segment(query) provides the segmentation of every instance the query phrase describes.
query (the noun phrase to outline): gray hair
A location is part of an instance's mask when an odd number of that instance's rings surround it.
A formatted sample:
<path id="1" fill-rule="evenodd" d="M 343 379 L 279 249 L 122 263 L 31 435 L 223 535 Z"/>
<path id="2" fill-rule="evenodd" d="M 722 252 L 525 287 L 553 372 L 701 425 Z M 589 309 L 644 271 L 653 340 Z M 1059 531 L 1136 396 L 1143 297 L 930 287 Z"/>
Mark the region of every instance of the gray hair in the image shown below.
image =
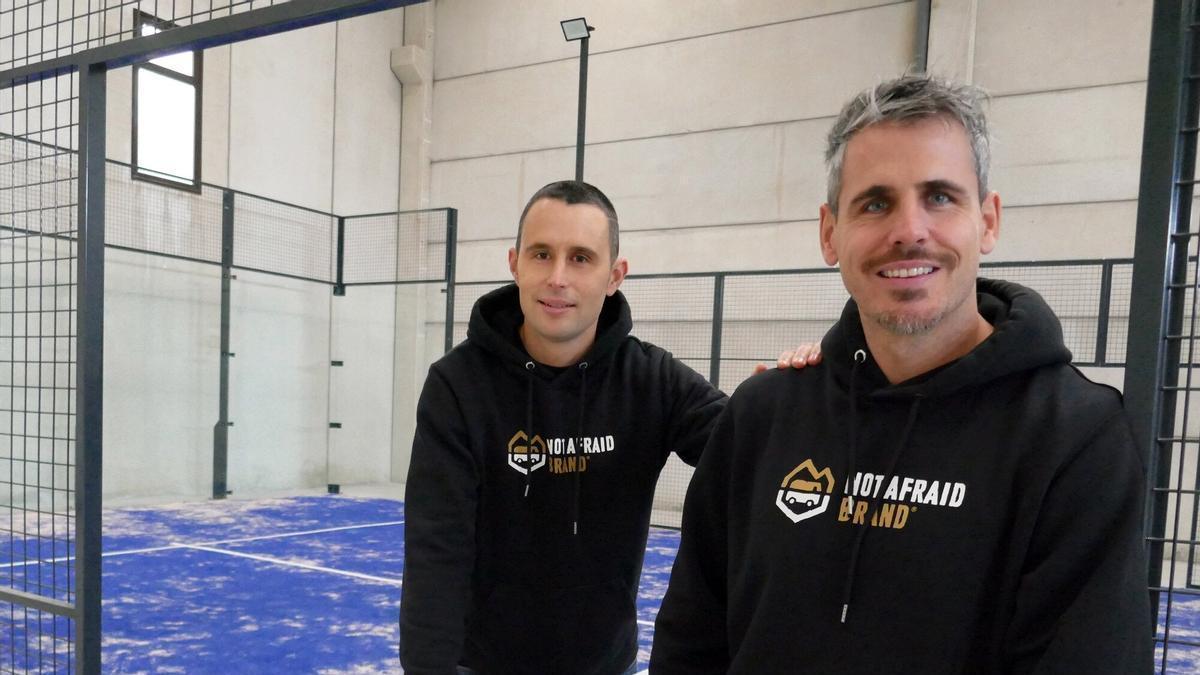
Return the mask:
<path id="1" fill-rule="evenodd" d="M 988 96 L 982 89 L 922 75 L 907 75 L 877 85 L 860 93 L 843 108 L 828 135 L 825 157 L 828 171 L 827 184 L 827 202 L 833 213 L 837 214 L 837 202 L 841 188 L 845 148 L 854 134 L 869 126 L 883 122 L 901 122 L 940 117 L 960 123 L 966 132 L 972 149 L 980 199 L 986 195 L 990 157 L 990 142 L 986 118 L 982 107 Z"/>
<path id="2" fill-rule="evenodd" d="M 516 242 L 516 249 L 520 250 L 524 221 L 529 211 L 536 202 L 542 199 L 554 199 L 570 205 L 583 204 L 597 207 L 605 214 L 608 226 L 608 240 L 611 258 L 610 262 L 615 262 L 619 251 L 619 227 L 617 215 L 614 206 L 606 195 L 596 187 L 583 181 L 563 180 L 545 185 L 530 198 L 524 208 L 518 222 L 518 230 Z"/>

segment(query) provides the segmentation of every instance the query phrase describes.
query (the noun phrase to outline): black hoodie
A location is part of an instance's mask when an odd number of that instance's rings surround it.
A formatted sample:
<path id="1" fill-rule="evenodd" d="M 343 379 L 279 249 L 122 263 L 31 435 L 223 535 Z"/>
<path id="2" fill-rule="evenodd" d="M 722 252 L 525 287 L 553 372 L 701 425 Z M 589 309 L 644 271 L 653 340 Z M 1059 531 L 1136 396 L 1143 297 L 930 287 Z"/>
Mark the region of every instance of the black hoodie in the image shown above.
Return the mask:
<path id="1" fill-rule="evenodd" d="M 628 306 L 619 292 L 604 301 L 594 345 L 578 365 L 556 369 L 533 362 L 517 337 L 523 318 L 515 285 L 486 294 L 474 306 L 466 340 L 431 367 L 417 409 L 417 426 L 406 490 L 405 564 L 401 611 L 401 660 L 406 672 L 450 674 L 459 663 L 484 673 L 590 674 L 611 675 L 630 665 L 636 656 L 637 631 L 635 603 L 656 479 L 671 450 L 694 466 L 727 397 L 664 350 L 628 336 L 632 324 Z"/>
<path id="2" fill-rule="evenodd" d="M 822 344 L 824 364 L 799 371 L 779 370 L 752 378 L 740 387 L 717 424 L 685 501 L 681 547 L 657 622 L 651 673 L 1147 673 L 1151 667 L 1151 631 L 1141 524 L 1143 472 L 1117 391 L 1092 383 L 1071 367 L 1058 321 L 1038 295 L 1013 283 L 978 281 L 979 310 L 996 331 L 968 355 L 914 379 L 891 386 L 871 357 L 853 300 Z"/>

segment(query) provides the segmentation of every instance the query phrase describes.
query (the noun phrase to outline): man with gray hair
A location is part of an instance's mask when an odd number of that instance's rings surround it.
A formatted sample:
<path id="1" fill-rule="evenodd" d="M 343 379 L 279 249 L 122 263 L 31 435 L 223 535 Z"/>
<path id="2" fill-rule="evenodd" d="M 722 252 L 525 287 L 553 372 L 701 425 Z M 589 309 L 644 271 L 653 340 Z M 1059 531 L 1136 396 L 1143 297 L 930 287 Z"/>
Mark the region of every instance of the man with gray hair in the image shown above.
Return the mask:
<path id="1" fill-rule="evenodd" d="M 1117 391 L 1091 382 L 1072 367 L 1057 318 L 1035 292 L 1012 283 L 977 278 L 979 257 L 992 251 L 1000 231 L 1001 199 L 987 188 L 988 132 L 979 89 L 908 75 L 865 91 L 845 106 L 828 137 L 829 201 L 820 208 L 820 246 L 827 264 L 838 265 L 851 299 L 823 343 L 824 365 L 799 371 L 771 371 L 743 383 L 718 420 L 685 501 L 681 547 L 657 623 L 650 671 L 657 673 L 1141 673 L 1150 671 L 1152 640 L 1141 517 L 1144 473 Z M 805 419 L 789 414 L 798 408 L 816 412 Z"/>

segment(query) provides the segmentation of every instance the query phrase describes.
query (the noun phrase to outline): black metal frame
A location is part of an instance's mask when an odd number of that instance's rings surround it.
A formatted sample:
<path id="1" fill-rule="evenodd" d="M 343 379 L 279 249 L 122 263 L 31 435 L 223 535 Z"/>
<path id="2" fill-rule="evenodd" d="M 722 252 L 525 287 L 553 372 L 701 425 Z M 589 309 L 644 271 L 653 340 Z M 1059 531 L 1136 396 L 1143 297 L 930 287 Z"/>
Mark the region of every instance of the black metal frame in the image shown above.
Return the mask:
<path id="1" fill-rule="evenodd" d="M 76 633 L 77 669 L 84 673 L 98 673 L 100 669 L 101 563 L 102 448 L 104 267 L 105 144 L 106 130 L 106 67 L 102 64 L 90 64 L 79 69 L 80 89 L 79 114 L 80 119 L 78 267 L 76 469 L 76 502 L 77 524 L 76 553 Z"/>
<path id="2" fill-rule="evenodd" d="M 453 346 L 453 315 L 455 303 L 457 230 L 457 209 L 451 209 L 447 219 L 445 275 L 446 290 L 445 309 L 446 324 L 444 328 L 444 351 L 449 352 Z"/>
<path id="3" fill-rule="evenodd" d="M 235 193 L 226 190 L 223 194 L 222 206 L 221 294 L 219 390 L 218 395 L 218 419 L 214 426 L 212 498 L 223 499 L 229 494 L 227 470 L 228 462 L 228 429 L 233 425 L 229 418 L 229 386 L 230 360 L 234 355 L 231 351 L 230 341 L 231 325 L 231 284 L 233 275 Z"/>
<path id="4" fill-rule="evenodd" d="M 190 77 L 148 61 L 132 64 L 131 176 L 135 179 L 198 193 L 202 191 L 201 176 L 203 74 L 203 51 L 198 49 L 191 52 L 193 57 L 193 73 Z M 194 92 L 193 143 L 193 176 L 191 181 L 173 180 L 154 173 L 148 173 L 140 168 L 139 155 L 139 76 L 143 69 L 191 86 Z M 140 35 L 142 25 L 151 25 L 163 31 L 178 28 L 174 23 L 134 9 L 134 35 Z"/>
<path id="5" fill-rule="evenodd" d="M 1174 445 L 1189 443 L 1187 431 L 1177 438 L 1175 431 L 1178 393 L 1188 394 L 1193 387 L 1179 387 L 1180 365 L 1190 371 L 1194 360 L 1189 353 L 1186 366 L 1180 363 L 1185 339 L 1191 352 L 1195 348 L 1196 325 L 1184 335 L 1185 293 L 1200 286 L 1200 279 L 1188 279 L 1189 245 L 1200 233 L 1188 231 L 1194 188 L 1200 89 L 1196 69 L 1200 67 L 1200 41 L 1194 0 L 1154 0 L 1135 244 L 1135 260 L 1131 294 L 1130 324 L 1142 330 L 1130 330 L 1124 388 L 1125 400 L 1136 442 L 1147 467 L 1147 501 L 1145 519 L 1149 559 L 1148 586 L 1156 625 L 1162 596 L 1166 594 L 1165 620 L 1161 637 L 1154 638 L 1162 647 L 1161 673 L 1166 671 L 1171 645 L 1200 646 L 1195 642 L 1171 637 L 1173 583 L 1161 584 L 1165 545 L 1179 543 L 1179 508 L 1175 513 L 1174 538 L 1166 539 L 1167 514 L 1172 493 L 1182 497 L 1187 490 L 1170 488 Z"/>
<path id="6" fill-rule="evenodd" d="M 932 10 L 932 0 L 916 0 L 916 19 L 914 35 L 914 56 L 912 69 L 916 73 L 925 73 L 928 65 L 930 25 Z"/>
<path id="7" fill-rule="evenodd" d="M 78 276 L 76 394 L 76 591 L 73 605 L 13 590 L 0 589 L 0 599 L 72 618 L 75 622 L 75 668 L 79 673 L 100 673 L 100 646 L 101 588 L 100 563 L 103 376 L 104 224 L 106 74 L 109 70 L 181 51 L 199 50 L 413 4 L 419 0 L 291 0 L 283 3 L 105 45 L 57 58 L 49 59 L 0 72 L 0 89 L 78 72 L 79 84 L 78 218 L 77 249 Z"/>

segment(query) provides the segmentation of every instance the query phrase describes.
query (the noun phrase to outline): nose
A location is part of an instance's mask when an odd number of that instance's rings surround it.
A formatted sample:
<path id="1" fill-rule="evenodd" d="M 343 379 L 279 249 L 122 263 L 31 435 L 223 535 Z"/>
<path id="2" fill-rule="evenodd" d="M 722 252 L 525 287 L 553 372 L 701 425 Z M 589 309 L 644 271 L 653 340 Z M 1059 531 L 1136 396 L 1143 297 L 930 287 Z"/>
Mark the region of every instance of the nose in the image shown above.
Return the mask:
<path id="1" fill-rule="evenodd" d="M 905 246 L 924 243 L 929 235 L 930 223 L 930 214 L 923 208 L 920 199 L 903 199 L 893 213 L 890 234 L 892 246 Z"/>
<path id="2" fill-rule="evenodd" d="M 560 288 L 567 286 L 567 275 L 566 262 L 564 258 L 559 256 L 553 262 L 547 282 L 552 287 Z"/>

